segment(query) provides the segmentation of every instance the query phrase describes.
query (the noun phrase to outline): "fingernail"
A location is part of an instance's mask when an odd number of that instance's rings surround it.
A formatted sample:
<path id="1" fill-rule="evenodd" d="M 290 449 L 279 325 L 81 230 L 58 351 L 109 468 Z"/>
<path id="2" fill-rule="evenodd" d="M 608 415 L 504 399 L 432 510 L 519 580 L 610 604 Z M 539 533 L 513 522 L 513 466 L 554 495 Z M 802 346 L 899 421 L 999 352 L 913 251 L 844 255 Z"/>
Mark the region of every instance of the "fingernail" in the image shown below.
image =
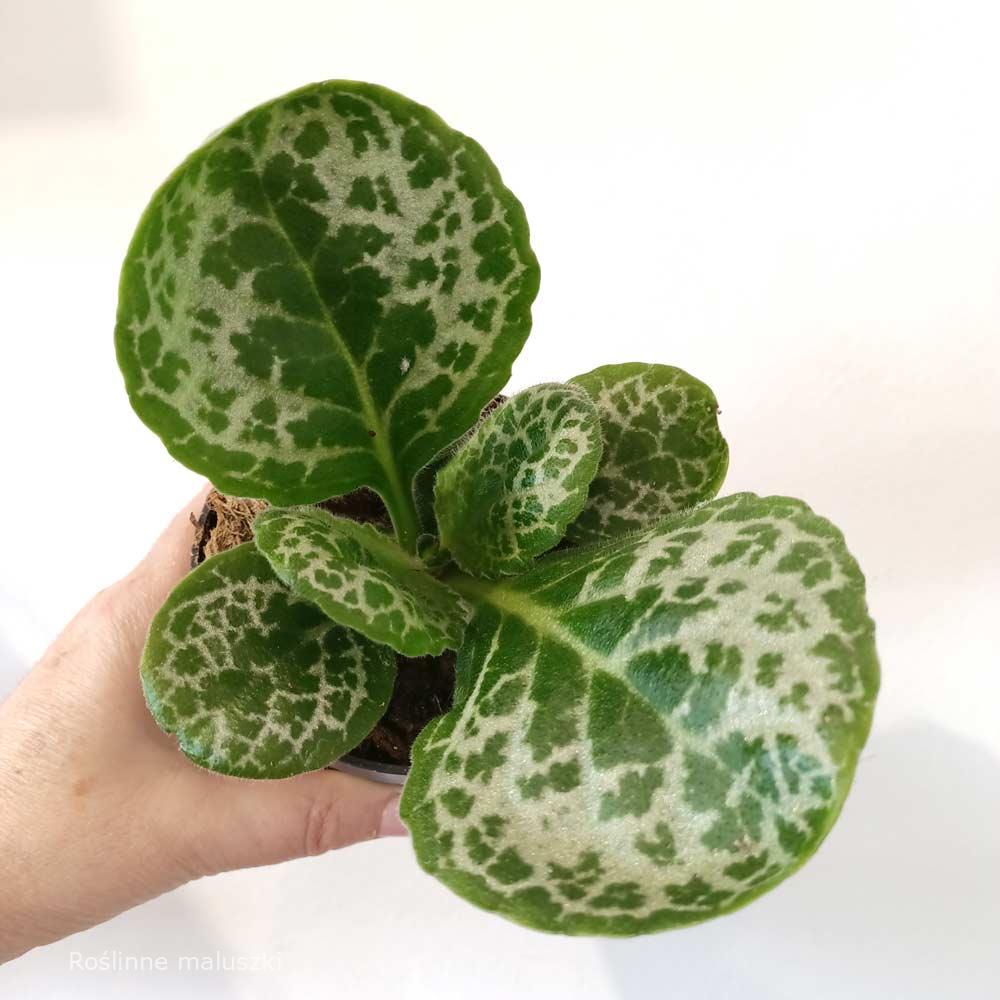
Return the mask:
<path id="1" fill-rule="evenodd" d="M 408 836 L 408 831 L 399 816 L 399 797 L 397 796 L 388 802 L 383 810 L 378 829 L 378 836 Z"/>

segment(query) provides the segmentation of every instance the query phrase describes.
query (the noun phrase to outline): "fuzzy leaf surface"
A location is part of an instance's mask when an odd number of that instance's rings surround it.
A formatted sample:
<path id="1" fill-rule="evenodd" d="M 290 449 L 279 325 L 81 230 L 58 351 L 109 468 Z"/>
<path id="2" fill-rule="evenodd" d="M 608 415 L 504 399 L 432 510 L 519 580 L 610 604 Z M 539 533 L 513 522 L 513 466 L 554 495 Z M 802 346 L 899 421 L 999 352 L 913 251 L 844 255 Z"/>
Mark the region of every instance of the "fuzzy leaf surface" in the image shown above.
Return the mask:
<path id="1" fill-rule="evenodd" d="M 249 542 L 208 559 L 179 583 L 153 619 L 141 666 L 142 684 L 149 708 L 161 728 L 177 737 L 181 750 L 198 765 L 225 774 L 249 778 L 279 778 L 322 768 L 356 746 L 370 731 L 387 706 L 395 678 L 395 657 L 389 649 L 334 623 L 314 605 L 292 594 L 275 576 L 267 560 Z"/>
<path id="2" fill-rule="evenodd" d="M 585 389 L 597 405 L 601 417 L 604 448 L 601 465 L 591 485 L 588 500 L 579 518 L 567 529 L 567 537 L 576 544 L 596 541 L 655 526 L 669 515 L 714 497 L 723 483 L 729 460 L 728 446 L 718 427 L 718 402 L 709 387 L 677 367 L 630 363 L 601 367 L 570 380 Z"/>
<path id="3" fill-rule="evenodd" d="M 384 88 L 346 80 L 308 86 L 249 111 L 191 155 L 155 194 L 133 238 L 123 267 L 116 331 L 117 352 L 132 405 L 178 460 L 209 477 L 223 491 L 282 504 L 311 503 L 367 485 L 378 491 L 408 538 L 415 533 L 410 488 L 415 473 L 474 423 L 481 407 L 503 386 L 530 328 L 530 308 L 540 278 L 522 209 L 483 150 L 428 109 Z"/>
<path id="4" fill-rule="evenodd" d="M 630 935 L 692 924 L 740 907 L 790 875 L 812 854 L 839 814 L 870 726 L 878 684 L 878 666 L 862 576 L 839 531 L 798 500 L 742 494 L 706 503 L 640 535 L 550 555 L 521 577 L 494 583 L 466 579 L 462 589 L 479 605 L 459 655 L 454 709 L 429 725 L 417 741 L 401 808 L 422 867 L 468 900 L 532 928 L 574 934 Z"/>
<path id="5" fill-rule="evenodd" d="M 597 410 L 584 388 L 554 383 L 540 385 L 520 392 L 490 414 L 438 474 L 435 483 L 435 507 L 442 546 L 450 552 L 457 564 L 468 572 L 489 578 L 518 573 L 528 567 L 533 559 L 556 544 L 582 508 L 601 456 L 601 430 Z"/>
<path id="6" fill-rule="evenodd" d="M 434 509 L 434 491 L 437 475 L 465 445 L 477 429 L 478 423 L 447 447 L 427 465 L 418 472 L 414 480 L 413 491 L 420 529 L 425 534 L 437 537 L 439 533 L 436 513 Z M 483 408 L 479 418 L 480 422 L 506 401 L 506 397 L 498 396 Z"/>
<path id="7" fill-rule="evenodd" d="M 392 538 L 370 527 L 314 509 L 271 509 L 260 514 L 254 521 L 255 542 L 279 578 L 297 594 L 318 605 L 333 620 L 409 657 L 440 654 L 445 648 L 458 648 L 471 609 L 464 600 L 428 573 L 421 561 L 403 551 Z"/>

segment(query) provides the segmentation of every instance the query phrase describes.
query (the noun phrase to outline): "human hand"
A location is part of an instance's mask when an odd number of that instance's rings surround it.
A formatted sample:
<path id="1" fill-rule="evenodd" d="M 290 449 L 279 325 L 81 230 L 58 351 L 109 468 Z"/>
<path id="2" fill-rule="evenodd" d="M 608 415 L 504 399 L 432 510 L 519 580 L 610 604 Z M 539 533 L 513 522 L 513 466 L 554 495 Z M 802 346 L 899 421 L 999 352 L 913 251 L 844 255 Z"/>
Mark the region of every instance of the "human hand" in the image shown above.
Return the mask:
<path id="1" fill-rule="evenodd" d="M 214 774 L 194 766 L 152 720 L 142 697 L 138 666 L 150 619 L 188 568 L 190 553 L 190 513 L 200 511 L 207 488 L 179 513 L 142 562 L 127 577 L 98 594 L 78 613 L 0 709 L 0 962 L 103 921 L 131 907 L 201 876 L 316 854 L 376 836 L 406 833 L 398 817 L 398 790 L 336 772 L 322 771 L 283 780 L 253 782 Z"/>

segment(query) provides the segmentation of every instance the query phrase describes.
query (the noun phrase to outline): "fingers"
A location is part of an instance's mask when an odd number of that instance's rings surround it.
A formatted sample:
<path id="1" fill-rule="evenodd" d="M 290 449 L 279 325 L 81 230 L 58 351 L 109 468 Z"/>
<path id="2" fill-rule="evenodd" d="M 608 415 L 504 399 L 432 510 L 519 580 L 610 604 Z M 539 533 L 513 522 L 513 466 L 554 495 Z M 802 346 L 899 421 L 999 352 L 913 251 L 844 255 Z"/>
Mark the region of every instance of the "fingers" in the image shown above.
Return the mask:
<path id="1" fill-rule="evenodd" d="M 98 592 L 67 625 L 53 643 L 38 665 L 57 664 L 74 654 L 82 663 L 96 666 L 117 666 L 132 672 L 137 663 L 151 618 L 163 603 L 171 590 L 189 569 L 194 530 L 190 522 L 191 513 L 200 514 L 211 486 L 207 482 L 171 521 L 145 557 L 126 577 Z"/>
<path id="2" fill-rule="evenodd" d="M 53 647 L 73 648 L 81 641 L 101 650 L 101 655 L 91 657 L 92 661 L 131 672 L 135 669 L 152 617 L 162 605 L 173 588 L 189 570 L 194 530 L 189 517 L 200 514 L 211 486 L 206 483 L 190 501 L 181 508 L 139 564 L 125 577 L 97 594 L 68 625 Z"/>
<path id="3" fill-rule="evenodd" d="M 206 482 L 190 501 L 182 507 L 159 537 L 132 575 L 140 573 L 145 577 L 149 588 L 160 587 L 164 599 L 169 591 L 190 569 L 191 550 L 194 538 L 194 528 L 191 518 L 199 518 L 212 485 Z"/>
<path id="4" fill-rule="evenodd" d="M 190 874 L 201 875 L 268 864 L 319 854 L 365 840 L 407 834 L 398 813 L 399 789 L 334 771 L 324 771 L 276 781 L 246 781 L 202 773 L 197 776 L 206 780 L 197 802 L 186 804 L 199 819 L 188 837 Z"/>

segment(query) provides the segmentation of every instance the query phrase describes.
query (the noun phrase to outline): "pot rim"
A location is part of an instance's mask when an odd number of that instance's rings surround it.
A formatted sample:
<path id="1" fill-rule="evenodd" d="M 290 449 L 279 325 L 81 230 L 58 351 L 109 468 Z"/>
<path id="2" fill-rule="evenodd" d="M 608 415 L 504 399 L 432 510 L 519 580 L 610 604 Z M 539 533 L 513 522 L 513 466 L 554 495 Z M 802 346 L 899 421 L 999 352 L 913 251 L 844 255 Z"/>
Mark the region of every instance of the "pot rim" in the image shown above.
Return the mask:
<path id="1" fill-rule="evenodd" d="M 405 784 L 410 769 L 409 765 L 388 764 L 376 763 L 350 754 L 346 754 L 331 765 L 330 768 L 370 780 L 386 784 L 401 785 Z"/>

